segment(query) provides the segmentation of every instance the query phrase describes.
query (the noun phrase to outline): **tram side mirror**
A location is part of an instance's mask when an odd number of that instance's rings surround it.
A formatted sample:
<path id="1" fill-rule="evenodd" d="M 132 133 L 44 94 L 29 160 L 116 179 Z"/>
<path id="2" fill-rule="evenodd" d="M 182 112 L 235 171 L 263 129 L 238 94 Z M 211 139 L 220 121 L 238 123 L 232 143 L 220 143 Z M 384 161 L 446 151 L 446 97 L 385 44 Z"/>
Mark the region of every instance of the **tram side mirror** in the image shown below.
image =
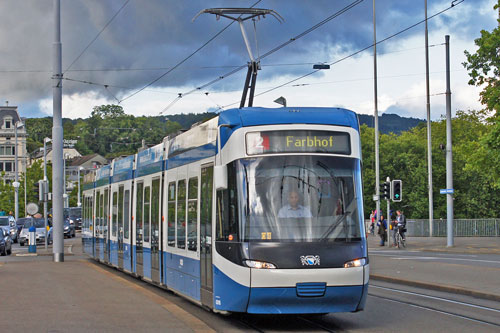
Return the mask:
<path id="1" fill-rule="evenodd" d="M 214 166 L 214 181 L 215 189 L 218 190 L 223 190 L 227 189 L 228 185 L 227 166 L 225 165 Z"/>

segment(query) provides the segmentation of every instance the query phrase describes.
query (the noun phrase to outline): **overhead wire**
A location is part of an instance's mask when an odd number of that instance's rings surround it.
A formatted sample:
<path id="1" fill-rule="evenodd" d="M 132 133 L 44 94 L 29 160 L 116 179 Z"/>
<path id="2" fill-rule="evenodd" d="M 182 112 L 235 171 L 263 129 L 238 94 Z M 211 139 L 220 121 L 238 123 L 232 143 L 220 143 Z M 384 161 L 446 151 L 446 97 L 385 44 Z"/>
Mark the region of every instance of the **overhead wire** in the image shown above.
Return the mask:
<path id="1" fill-rule="evenodd" d="M 364 0 L 356 0 L 351 3 L 340 10 L 331 15 L 326 18 L 305 31 L 272 49 L 261 56 L 256 60 L 259 61 L 283 48 L 293 42 L 301 38 L 325 24 L 335 18 L 343 14 L 357 5 Z M 181 98 L 194 92 L 199 91 L 217 82 L 234 74 L 247 67 L 246 64 L 236 68 L 229 72 L 215 79 L 191 90 L 185 93 L 179 93 L 179 96 L 159 113 L 161 115 L 177 102 Z"/>
<path id="2" fill-rule="evenodd" d="M 120 8 L 106 24 L 99 32 L 94 38 L 81 52 L 75 59 L 67 68 L 63 73 L 63 75 L 74 65 L 87 50 L 97 39 L 102 33 L 111 23 L 125 7 L 130 1 L 131 0 L 126 0 L 125 2 Z"/>
<path id="3" fill-rule="evenodd" d="M 90 69 L 71 69 L 66 72 L 109 72 L 113 71 L 120 72 L 147 71 L 151 71 L 168 70 L 172 67 L 146 67 L 144 68 L 112 68 Z M 319 63 L 318 61 L 314 62 L 286 63 L 278 63 L 260 64 L 261 67 L 275 67 L 298 66 L 306 66 L 313 65 Z M 33 69 L 29 70 L 0 70 L 0 73 L 51 73 L 51 70 L 46 70 Z M 215 69 L 234 68 L 238 68 L 242 65 L 222 65 L 220 66 L 200 66 L 196 68 L 201 69 Z M 425 46 L 416 47 L 385 52 L 378 53 L 378 55 L 384 55 L 388 54 L 405 52 L 424 48 Z M 444 45 L 444 43 L 435 44 L 429 45 L 429 48 Z M 127 88 L 131 90 L 133 88 Z"/>
<path id="4" fill-rule="evenodd" d="M 232 25 L 236 21 L 232 21 L 212 37 L 208 41 L 204 43 L 193 52 L 183 59 L 178 63 L 167 71 L 152 81 L 136 91 L 120 100 L 120 103 L 134 96 L 153 84 L 157 82 L 170 73 L 176 69 L 192 57 L 211 42 L 215 39 Z M 252 8 L 263 0 L 259 0 L 253 4 L 250 8 Z"/>
<path id="5" fill-rule="evenodd" d="M 119 89 L 130 90 L 134 88 L 129 87 L 113 85 L 108 84 L 98 83 L 90 81 L 74 79 L 66 77 L 63 80 L 80 83 L 104 87 L 104 88 L 109 87 L 111 87 Z M 146 91 L 161 93 L 170 94 L 178 94 L 177 92 L 173 92 L 163 91 L 151 89 L 147 89 Z"/>
<path id="6" fill-rule="evenodd" d="M 425 22 L 426 18 L 408 27 L 383 39 L 376 42 L 338 60 L 328 63 L 331 66 L 337 64 L 369 49 L 376 45 L 380 44 L 401 34 Z M 316 73 L 322 69 L 317 69 L 286 82 L 277 86 L 255 95 L 257 97 L 265 94 L 285 86 L 309 76 Z M 460 4 L 466 0 L 456 0 L 448 7 L 427 18 L 429 20 L 451 9 Z M 236 102 L 223 106 L 226 107 L 239 103 Z"/>

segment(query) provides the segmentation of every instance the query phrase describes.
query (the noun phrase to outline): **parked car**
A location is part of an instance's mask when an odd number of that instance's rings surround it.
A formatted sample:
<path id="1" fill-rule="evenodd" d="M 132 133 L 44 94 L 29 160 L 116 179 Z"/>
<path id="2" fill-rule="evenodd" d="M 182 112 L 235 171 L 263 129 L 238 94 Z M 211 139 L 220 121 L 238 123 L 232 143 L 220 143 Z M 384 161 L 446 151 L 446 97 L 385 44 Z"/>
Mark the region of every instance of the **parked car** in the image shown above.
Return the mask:
<path id="1" fill-rule="evenodd" d="M 18 233 L 16 221 L 14 217 L 12 216 L 0 216 L 0 227 L 7 230 L 8 231 L 13 242 L 16 243 L 18 242 Z"/>
<path id="2" fill-rule="evenodd" d="M 26 221 L 21 232 L 19 240 L 20 246 L 24 246 L 25 242 L 27 245 L 29 241 L 29 228 L 34 225 L 36 229 L 36 235 L 35 235 L 37 243 L 44 243 L 47 234 L 48 243 L 51 244 L 52 242 L 52 229 L 51 227 L 47 233 L 45 226 L 45 222 L 43 218 L 32 218 L 32 221 Z"/>
<path id="3" fill-rule="evenodd" d="M 20 218 L 16 221 L 17 225 L 18 233 L 18 238 L 24 225 L 27 221 L 31 221 L 34 219 L 31 217 L 23 217 L 25 218 Z"/>
<path id="4" fill-rule="evenodd" d="M 76 231 L 77 230 L 81 230 L 81 220 L 82 208 L 80 207 L 71 207 L 67 208 L 64 208 L 63 213 L 63 218 L 64 220 L 68 219 L 70 224 L 74 225 Z M 50 209 L 49 214 L 50 217 L 52 217 L 53 213 L 52 209 Z"/>
<path id="5" fill-rule="evenodd" d="M 6 229 L 2 228 L 0 228 L 0 253 L 2 256 L 9 255 L 12 253 L 12 241 L 9 233 Z"/>
<path id="6" fill-rule="evenodd" d="M 65 219 L 64 222 L 64 237 L 72 238 L 76 236 L 76 233 L 74 224 L 71 224 L 69 219 Z"/>

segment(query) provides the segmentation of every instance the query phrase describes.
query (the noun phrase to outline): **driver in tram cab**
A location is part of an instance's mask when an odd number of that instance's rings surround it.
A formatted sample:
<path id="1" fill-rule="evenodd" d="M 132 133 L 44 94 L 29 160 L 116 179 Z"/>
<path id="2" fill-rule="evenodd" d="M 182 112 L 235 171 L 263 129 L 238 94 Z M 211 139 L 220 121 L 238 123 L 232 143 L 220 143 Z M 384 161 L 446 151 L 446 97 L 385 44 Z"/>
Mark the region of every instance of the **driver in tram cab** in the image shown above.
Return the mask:
<path id="1" fill-rule="evenodd" d="M 311 218 L 312 216 L 311 212 L 308 208 L 303 206 L 299 204 L 300 198 L 299 193 L 295 190 L 291 190 L 288 194 L 288 204 L 284 206 L 279 210 L 278 215 L 279 218 Z"/>

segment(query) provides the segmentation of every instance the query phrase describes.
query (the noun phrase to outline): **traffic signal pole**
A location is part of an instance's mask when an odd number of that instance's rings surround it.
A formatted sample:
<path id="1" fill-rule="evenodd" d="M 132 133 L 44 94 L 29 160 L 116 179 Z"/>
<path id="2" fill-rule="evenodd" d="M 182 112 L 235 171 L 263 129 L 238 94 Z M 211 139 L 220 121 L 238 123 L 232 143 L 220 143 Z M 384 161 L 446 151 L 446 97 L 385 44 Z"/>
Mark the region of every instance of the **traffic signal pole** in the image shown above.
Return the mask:
<path id="1" fill-rule="evenodd" d="M 450 35 L 445 35 L 446 55 L 446 139 L 447 137 L 446 146 L 446 183 L 447 189 L 453 189 L 453 173 L 452 150 L 452 134 L 451 111 L 451 101 L 450 78 L 450 69 L 449 46 L 449 41 Z M 453 222 L 454 210 L 453 203 L 453 193 L 446 194 L 447 200 L 447 247 L 454 247 Z"/>
<path id="2" fill-rule="evenodd" d="M 390 199 L 391 195 L 389 193 L 389 197 L 390 198 L 386 199 L 387 205 L 387 217 L 386 215 L 387 223 L 387 232 L 388 236 L 387 245 L 390 249 L 391 243 L 390 245 L 391 239 L 391 231 L 390 227 L 391 223 L 390 212 Z M 387 177 L 386 180 L 386 184 L 387 184 L 391 184 L 390 181 L 390 177 Z M 389 189 L 392 187 L 389 185 Z"/>

